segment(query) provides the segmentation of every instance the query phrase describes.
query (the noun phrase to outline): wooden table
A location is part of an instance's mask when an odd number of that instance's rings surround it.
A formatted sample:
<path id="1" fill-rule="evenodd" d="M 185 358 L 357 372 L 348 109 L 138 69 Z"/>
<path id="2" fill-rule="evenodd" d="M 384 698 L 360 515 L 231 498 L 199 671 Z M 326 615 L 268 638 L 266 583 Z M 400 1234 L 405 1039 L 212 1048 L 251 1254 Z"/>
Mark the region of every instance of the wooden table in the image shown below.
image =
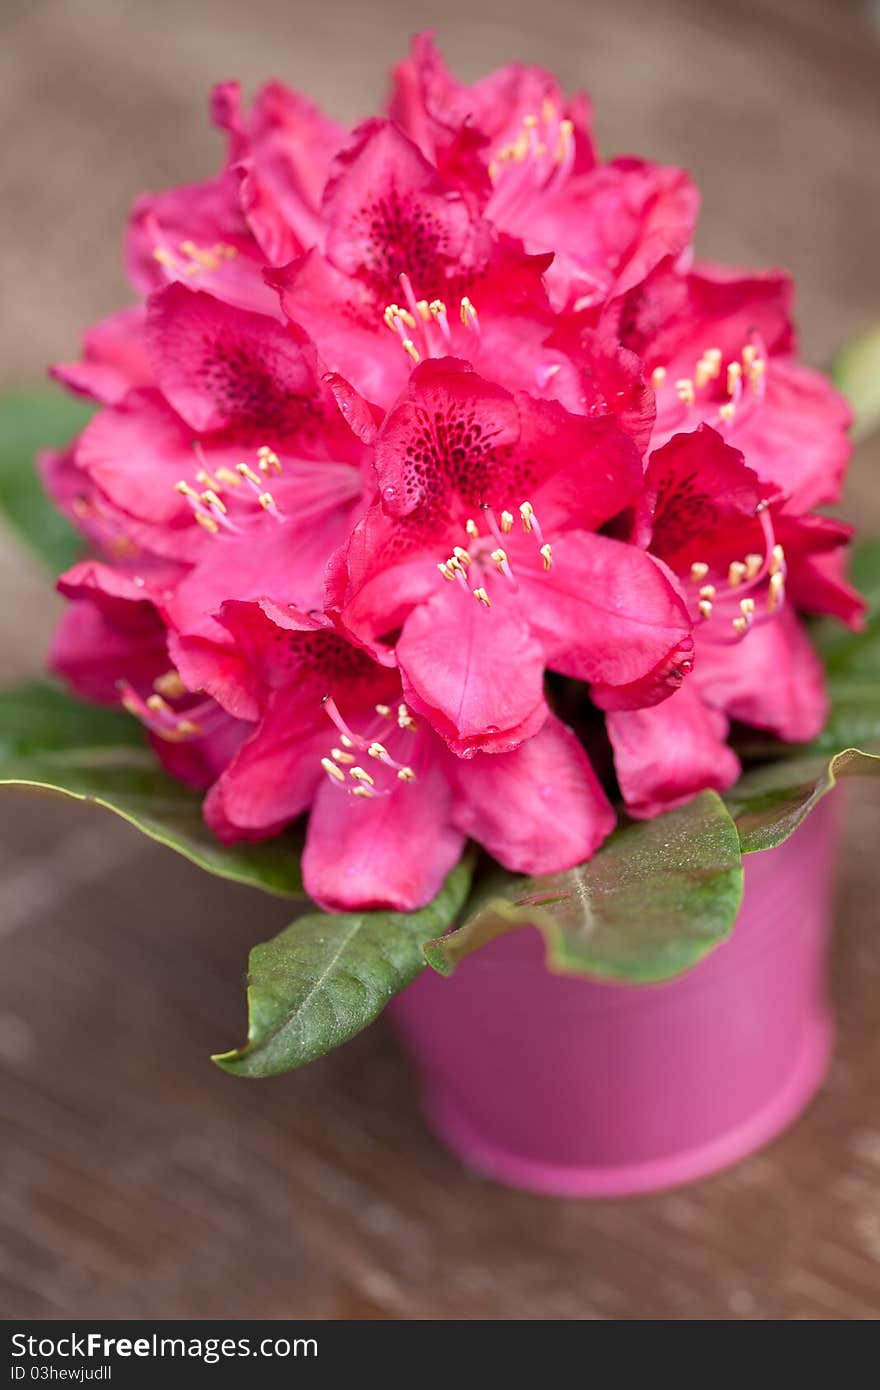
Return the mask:
<path id="1" fill-rule="evenodd" d="M 729 1173 L 679 1193 L 627 1202 L 560 1202 L 508 1192 L 462 1171 L 425 1132 L 406 1068 L 382 1025 L 303 1073 L 257 1084 L 216 1072 L 207 1055 L 241 1037 L 246 949 L 284 924 L 285 905 L 213 881 L 99 812 L 23 795 L 0 804 L 0 1143 L 0 1315 L 8 1317 L 230 1317 L 590 1319 L 875 1319 L 880 1313 L 880 935 L 877 930 L 876 797 L 866 788 L 853 798 L 841 879 L 835 982 L 841 1037 L 829 1081 L 819 1100 L 781 1141 Z M 705 186 L 704 251 L 755 263 L 785 261 L 800 274 L 806 350 L 817 362 L 880 309 L 877 46 L 854 5 L 806 0 L 597 4 L 563 0 L 535 4 L 446 2 L 446 46 L 473 74 L 507 52 L 557 64 L 568 82 L 591 82 L 605 144 L 690 164 Z M 73 347 L 74 328 L 120 298 L 112 260 L 124 201 L 139 187 L 194 176 L 211 165 L 200 114 L 206 82 L 237 70 L 250 82 L 278 67 L 346 112 L 368 105 L 394 40 L 436 7 L 418 0 L 302 8 L 280 0 L 140 7 L 135 0 L 33 0 L 9 9 L 14 42 L 2 47 L 0 95 L 21 134 L 8 159 L 15 203 L 11 241 L 1 252 L 16 339 L 0 360 L 6 381 Z M 0 583 L 17 597 L 0 611 L 0 648 L 13 675 L 35 670 L 54 611 L 42 584 L 11 545 L 0 545 Z M 874 448 L 859 457 L 848 508 L 864 524 L 880 525 Z"/>

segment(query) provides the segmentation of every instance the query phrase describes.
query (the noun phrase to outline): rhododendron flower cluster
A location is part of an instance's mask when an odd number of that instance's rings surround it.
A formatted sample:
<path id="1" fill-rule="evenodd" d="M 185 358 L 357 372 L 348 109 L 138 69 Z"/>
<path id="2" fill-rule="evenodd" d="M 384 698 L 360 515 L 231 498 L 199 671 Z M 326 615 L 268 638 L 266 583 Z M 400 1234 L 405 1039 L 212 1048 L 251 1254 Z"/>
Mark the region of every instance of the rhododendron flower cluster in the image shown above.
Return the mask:
<path id="1" fill-rule="evenodd" d="M 566 98 L 550 73 L 517 65 L 465 86 L 423 35 L 395 71 L 386 115 L 345 130 L 279 82 L 260 89 L 248 110 L 232 82 L 215 89 L 212 110 L 228 148 L 217 177 L 138 199 L 128 229 L 125 257 L 139 301 L 88 332 L 81 362 L 55 368 L 57 378 L 101 407 L 70 448 L 44 458 L 46 485 L 88 542 L 88 556 L 59 580 L 68 604 L 51 662 L 85 698 L 122 705 L 143 723 L 168 771 L 205 792 L 206 821 L 223 840 L 268 838 L 306 813 L 305 888 L 325 908 L 416 907 L 431 899 L 470 838 L 514 872 L 558 872 L 591 857 L 615 825 L 615 812 L 586 748 L 611 747 L 619 794 L 632 816 L 651 816 L 738 777 L 730 720 L 799 742 L 816 736 L 827 713 L 823 676 L 799 614 L 826 613 L 857 625 L 862 605 L 843 575 L 848 528 L 811 509 L 837 500 L 847 458 L 847 408 L 826 381 L 796 360 L 787 276 L 694 262 L 698 193 L 685 171 L 634 158 L 600 159 L 585 97 Z"/>

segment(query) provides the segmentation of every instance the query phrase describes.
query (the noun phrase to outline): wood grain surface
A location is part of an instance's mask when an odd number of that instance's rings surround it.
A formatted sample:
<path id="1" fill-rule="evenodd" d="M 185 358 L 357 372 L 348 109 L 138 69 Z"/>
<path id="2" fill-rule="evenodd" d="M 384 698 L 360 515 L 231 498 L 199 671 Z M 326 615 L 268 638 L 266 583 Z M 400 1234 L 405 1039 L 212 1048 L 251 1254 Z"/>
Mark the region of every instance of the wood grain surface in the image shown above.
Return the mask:
<path id="1" fill-rule="evenodd" d="M 0 804 L 0 1317 L 663 1319 L 872 1319 L 880 1316 L 880 936 L 878 932 L 877 797 L 868 786 L 853 793 L 840 884 L 834 985 L 840 1041 L 823 1094 L 784 1138 L 728 1173 L 677 1193 L 625 1202 L 559 1202 L 505 1191 L 465 1172 L 426 1133 L 406 1066 L 382 1025 L 302 1073 L 256 1084 L 228 1078 L 207 1057 L 244 1031 L 243 975 L 248 947 L 284 925 L 285 905 L 212 880 L 98 811 L 21 793 Z M 603 145 L 690 165 L 704 186 L 703 253 L 752 264 L 787 263 L 800 277 L 800 320 L 807 357 L 821 364 L 844 338 L 880 314 L 878 224 L 878 44 L 867 6 L 839 0 L 618 0 L 444 1 L 440 34 L 449 54 L 470 76 L 511 55 L 546 62 L 594 91 Z M 0 350 L 0 381 L 34 379 L 47 359 L 73 353 L 79 327 L 123 298 L 117 250 L 124 207 L 137 190 L 207 173 L 217 152 L 204 124 L 204 91 L 215 77 L 284 75 L 348 117 L 376 102 L 386 61 L 440 9 L 421 0 L 369 3 L 212 0 L 5 0 L 0 58 L 0 108 L 4 117 L 4 233 L 0 262 L 7 339 Z M 55 610 L 44 579 L 0 536 L 0 643 L 5 677 L 37 671 Z M 845 511 L 862 525 L 880 528 L 877 445 L 860 450 Z"/>

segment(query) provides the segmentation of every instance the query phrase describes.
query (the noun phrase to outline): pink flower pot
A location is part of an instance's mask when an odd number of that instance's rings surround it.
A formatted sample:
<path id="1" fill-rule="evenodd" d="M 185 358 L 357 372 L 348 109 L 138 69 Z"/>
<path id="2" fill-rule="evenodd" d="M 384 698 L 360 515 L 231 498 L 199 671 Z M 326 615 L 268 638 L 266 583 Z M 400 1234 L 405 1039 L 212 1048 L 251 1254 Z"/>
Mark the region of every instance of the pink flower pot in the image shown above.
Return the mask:
<path id="1" fill-rule="evenodd" d="M 662 984 L 638 987 L 597 984 L 545 971 L 541 937 L 532 927 L 513 931 L 468 958 L 448 980 L 427 969 L 392 1005 L 392 1017 L 422 1076 L 424 1113 L 438 1135 L 467 1166 L 515 1187 L 564 1196 L 617 1196 L 666 1188 L 705 1176 L 750 1154 L 782 1131 L 806 1105 L 822 1081 L 834 1036 L 826 991 L 826 958 L 836 842 L 836 815 L 827 798 L 785 845 L 746 858 L 744 903 L 732 937 L 683 978 Z"/>

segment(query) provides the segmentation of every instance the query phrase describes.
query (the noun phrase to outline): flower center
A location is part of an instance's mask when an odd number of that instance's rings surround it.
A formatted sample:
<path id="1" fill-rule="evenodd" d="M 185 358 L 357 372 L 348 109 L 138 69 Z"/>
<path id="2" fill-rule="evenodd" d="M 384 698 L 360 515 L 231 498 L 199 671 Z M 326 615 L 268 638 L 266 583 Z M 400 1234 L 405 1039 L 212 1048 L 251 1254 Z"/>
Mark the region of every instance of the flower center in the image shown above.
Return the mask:
<path id="1" fill-rule="evenodd" d="M 383 319 L 387 327 L 397 335 L 402 348 L 416 365 L 424 358 L 445 356 L 451 351 L 452 335 L 446 303 L 440 299 L 417 299 L 409 274 L 401 273 L 399 278 L 405 301 L 404 305 L 389 303 L 383 312 Z M 467 295 L 461 297 L 458 311 L 462 325 L 479 339 L 480 327 L 477 311 Z"/>
<path id="2" fill-rule="evenodd" d="M 547 97 L 543 102 L 540 115 L 526 114 L 515 139 L 496 150 L 487 169 L 495 189 L 486 208 L 486 216 L 493 220 L 509 216 L 536 192 L 545 197 L 557 191 L 567 180 L 573 167 L 575 152 L 574 129 L 572 121 L 563 117 L 556 103 Z"/>
<path id="3" fill-rule="evenodd" d="M 696 363 L 692 374 L 673 381 L 674 392 L 669 389 L 667 369 L 662 365 L 654 368 L 650 375 L 650 383 L 658 397 L 657 430 L 664 434 L 689 423 L 696 418 L 711 424 L 721 432 L 735 421 L 739 424 L 762 403 L 766 389 L 767 354 L 757 334 L 752 334 L 752 340 L 743 346 L 740 356 L 726 361 L 720 347 L 707 348 Z"/>
<path id="4" fill-rule="evenodd" d="M 787 569 L 784 548 L 776 542 L 767 502 L 761 502 L 757 514 L 764 534 L 765 554 L 751 553 L 730 563 L 725 576 L 711 577 L 709 563 L 698 561 L 691 565 L 690 580 L 696 591 L 691 597 L 704 632 L 710 640 L 723 645 L 735 645 L 742 641 L 753 628 L 773 619 L 785 602 L 785 581 Z"/>
<path id="5" fill-rule="evenodd" d="M 390 796 L 396 789 L 398 782 L 411 783 L 419 779 L 413 765 L 413 738 L 418 726 L 407 706 L 401 702 L 394 711 L 391 706 L 380 704 L 375 706 L 375 719 L 369 721 L 365 732 L 359 733 L 352 729 L 343 717 L 331 695 L 326 695 L 322 702 L 324 710 L 339 732 L 338 745 L 331 748 L 329 755 L 321 757 L 321 766 L 331 782 L 344 793 L 363 799 Z M 370 770 L 363 765 L 370 760 Z"/>
<path id="6" fill-rule="evenodd" d="M 165 246 L 157 246 L 153 249 L 152 254 L 157 263 L 174 275 L 196 276 L 206 271 L 217 271 L 224 263 L 237 258 L 238 252 L 234 246 L 220 242 L 210 246 L 198 246 L 193 240 L 183 240 L 174 251 Z"/>
<path id="7" fill-rule="evenodd" d="M 217 468 L 213 474 L 207 466 L 202 447 L 198 441 L 194 441 L 193 449 L 200 466 L 196 475 L 197 489 L 183 479 L 175 483 L 175 490 L 185 498 L 196 521 L 211 535 L 219 535 L 222 531 L 236 535 L 242 534 L 241 520 L 251 518 L 239 516 L 237 521 L 230 514 L 230 493 L 245 488 L 245 496 L 252 494 L 261 509 L 279 522 L 285 520 L 272 494 L 265 486 L 270 475 L 283 473 L 283 468 L 277 454 L 267 446 L 261 446 L 256 453 L 257 472 L 244 462 L 238 464 L 234 470 L 224 466 Z"/>
<path id="8" fill-rule="evenodd" d="M 183 710 L 175 709 L 169 701 L 191 700 L 190 693 L 183 684 L 177 671 L 172 669 L 153 681 L 153 692 L 144 699 L 127 680 L 120 680 L 116 683 L 122 706 L 148 729 L 166 742 L 175 743 L 192 741 L 210 733 L 212 724 L 224 721 L 224 712 L 210 699 L 199 702 Z"/>
<path id="9" fill-rule="evenodd" d="M 482 504 L 480 510 L 489 534 L 482 534 L 475 520 L 469 518 L 464 527 L 469 545 L 454 547 L 452 555 L 436 567 L 446 582 L 456 582 L 487 608 L 491 607 L 491 597 L 484 582 L 472 588 L 474 574 L 467 573 L 473 568 L 481 579 L 498 572 L 515 590 L 519 587 L 507 553 L 507 539 L 514 528 L 514 514 L 508 510 L 502 510 L 498 518 L 489 504 Z M 532 503 L 525 501 L 518 508 L 523 531 L 528 535 L 533 535 L 546 571 L 552 568 L 552 546 L 546 541 Z"/>

